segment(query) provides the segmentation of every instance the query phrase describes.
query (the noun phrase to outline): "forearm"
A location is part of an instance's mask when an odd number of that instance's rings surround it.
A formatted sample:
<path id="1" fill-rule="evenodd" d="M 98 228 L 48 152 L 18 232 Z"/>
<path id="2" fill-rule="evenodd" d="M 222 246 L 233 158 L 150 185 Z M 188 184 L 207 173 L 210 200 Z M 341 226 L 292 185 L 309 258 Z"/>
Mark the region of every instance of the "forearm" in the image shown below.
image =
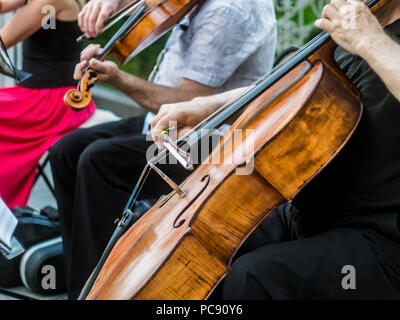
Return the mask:
<path id="1" fill-rule="evenodd" d="M 162 104 L 167 104 L 188 101 L 199 95 L 185 88 L 173 87 L 169 87 L 155 84 L 147 81 L 122 71 L 120 71 L 112 82 L 112 85 L 126 94 L 138 103 L 138 104 L 152 112 L 157 113 Z"/>
<path id="2" fill-rule="evenodd" d="M 0 13 L 5 13 L 16 10 L 17 9 L 25 4 L 25 0 L 0 0 Z"/>
<path id="3" fill-rule="evenodd" d="M 0 30 L 1 36 L 7 49 L 12 47 L 31 36 L 34 33 L 41 28 L 43 16 L 42 11 L 43 6 L 48 5 L 53 5 L 56 12 L 60 12 L 64 6 L 62 2 L 54 0 L 36 0 L 34 1 L 30 1 L 27 5 L 23 6 L 9 19 L 4 27 Z"/>
<path id="4" fill-rule="evenodd" d="M 205 106 L 206 106 L 207 110 L 206 109 L 206 114 L 210 115 L 226 104 L 234 101 L 240 98 L 247 88 L 243 87 L 244 88 L 239 88 L 215 95 L 210 96 L 200 97 L 197 99 L 202 99 L 201 104 Z"/>
<path id="5" fill-rule="evenodd" d="M 359 53 L 362 58 L 366 60 L 372 69 L 376 72 L 386 85 L 389 91 L 400 101 L 400 45 L 393 40 L 387 35 L 382 33 L 382 34 L 371 37 L 362 43 L 360 45 Z"/>

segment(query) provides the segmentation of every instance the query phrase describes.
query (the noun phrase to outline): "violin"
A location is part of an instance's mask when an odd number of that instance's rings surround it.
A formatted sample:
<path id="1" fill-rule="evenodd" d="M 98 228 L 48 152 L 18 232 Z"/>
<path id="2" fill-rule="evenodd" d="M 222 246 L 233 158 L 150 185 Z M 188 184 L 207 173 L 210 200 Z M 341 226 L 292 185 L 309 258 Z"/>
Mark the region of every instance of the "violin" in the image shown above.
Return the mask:
<path id="1" fill-rule="evenodd" d="M 121 15 L 129 11 L 131 15 L 103 49 L 101 54 L 96 58 L 101 61 L 105 60 L 109 55 L 113 56 L 120 64 L 124 64 L 128 62 L 135 56 L 153 43 L 161 37 L 183 18 L 200 0 L 137 0 L 112 17 L 116 19 Z M 77 88 L 68 91 L 64 97 L 64 101 L 67 106 L 76 111 L 80 111 L 87 107 L 91 100 L 91 91 L 95 83 L 98 79 L 95 71 L 88 67 L 83 77 L 80 81 Z M 114 25 L 112 22 L 109 26 Z"/>
<path id="2" fill-rule="evenodd" d="M 88 291 L 85 299 L 153 299 L 157 300 L 192 299 L 196 300 L 208 298 L 228 272 L 234 255 L 252 232 L 275 208 L 284 203 L 290 201 L 328 165 L 347 143 L 359 124 L 362 114 L 362 105 L 359 92 L 334 61 L 333 52 L 337 46 L 327 33 L 322 32 L 290 58 L 252 86 L 237 100 L 224 106 L 180 140 L 190 145 L 203 138 L 202 132 L 216 128 L 238 113 L 242 112 L 206 161 L 199 165 L 191 175 L 168 195 L 161 198 L 143 217 L 127 230 L 112 249 Z M 148 173 L 169 151 L 165 149 L 156 157 L 149 161 L 130 199 L 136 199 Z M 398 0 L 370 0 L 366 2 L 375 14 L 387 4 Z M 244 175 L 235 173 L 251 162 L 253 170 Z M 239 129 L 243 132 L 240 139 L 235 138 L 234 132 Z M 212 160 L 214 156 L 221 160 L 216 164 Z M 132 201 L 124 212 L 129 213 Z"/>

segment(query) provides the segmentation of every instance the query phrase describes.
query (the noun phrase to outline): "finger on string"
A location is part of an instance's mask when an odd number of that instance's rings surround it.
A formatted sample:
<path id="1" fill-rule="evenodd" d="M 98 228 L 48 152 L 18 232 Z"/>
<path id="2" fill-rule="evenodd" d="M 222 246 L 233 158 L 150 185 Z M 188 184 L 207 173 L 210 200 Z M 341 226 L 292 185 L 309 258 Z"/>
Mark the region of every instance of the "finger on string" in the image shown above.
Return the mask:
<path id="1" fill-rule="evenodd" d="M 109 70 L 105 62 L 100 61 L 94 58 L 91 58 L 89 62 L 89 66 L 94 70 L 99 73 L 107 74 Z"/>
<path id="2" fill-rule="evenodd" d="M 76 65 L 73 77 L 75 81 L 76 80 L 81 80 L 83 76 L 84 72 L 84 71 L 87 67 L 88 66 L 88 62 L 85 60 Z"/>

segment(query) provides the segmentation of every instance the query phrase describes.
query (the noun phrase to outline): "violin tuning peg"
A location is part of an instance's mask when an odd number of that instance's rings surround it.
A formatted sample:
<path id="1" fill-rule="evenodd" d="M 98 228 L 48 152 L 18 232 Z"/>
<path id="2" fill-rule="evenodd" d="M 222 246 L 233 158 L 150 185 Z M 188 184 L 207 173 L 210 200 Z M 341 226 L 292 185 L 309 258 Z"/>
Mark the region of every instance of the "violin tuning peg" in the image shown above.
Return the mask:
<path id="1" fill-rule="evenodd" d="M 89 72 L 89 80 L 93 78 L 97 77 L 97 75 L 96 71 L 92 70 Z"/>

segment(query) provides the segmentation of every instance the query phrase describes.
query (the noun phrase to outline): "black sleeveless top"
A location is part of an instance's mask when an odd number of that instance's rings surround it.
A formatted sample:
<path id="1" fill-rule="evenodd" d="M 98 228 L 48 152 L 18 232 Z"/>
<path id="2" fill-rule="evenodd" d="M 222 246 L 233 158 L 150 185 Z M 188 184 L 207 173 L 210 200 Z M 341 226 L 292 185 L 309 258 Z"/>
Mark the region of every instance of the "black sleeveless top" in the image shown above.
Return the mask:
<path id="1" fill-rule="evenodd" d="M 76 65 L 80 60 L 80 53 L 82 49 L 82 44 L 75 41 L 82 34 L 76 21 L 69 22 L 56 20 L 56 29 L 47 29 L 41 28 L 35 33 L 23 42 L 23 70 L 34 75 L 30 78 L 18 85 L 29 88 L 52 88 L 77 85 L 77 81 L 73 80 L 73 73 Z"/>

